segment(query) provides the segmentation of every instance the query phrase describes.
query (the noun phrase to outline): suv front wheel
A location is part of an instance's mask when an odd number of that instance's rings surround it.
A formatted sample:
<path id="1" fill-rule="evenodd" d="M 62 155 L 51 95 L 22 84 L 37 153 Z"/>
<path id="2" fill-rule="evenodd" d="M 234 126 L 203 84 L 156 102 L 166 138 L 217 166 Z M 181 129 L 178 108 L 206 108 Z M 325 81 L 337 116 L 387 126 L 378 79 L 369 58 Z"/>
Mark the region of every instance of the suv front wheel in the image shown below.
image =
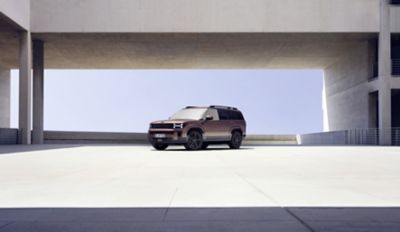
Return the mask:
<path id="1" fill-rule="evenodd" d="M 239 149 L 242 143 L 243 136 L 242 135 L 239 131 L 234 131 L 232 134 L 231 140 L 228 145 L 232 149 Z"/>
<path id="2" fill-rule="evenodd" d="M 155 143 L 157 144 L 153 144 L 153 147 L 157 150 L 165 150 L 168 146 L 169 145 L 163 144 Z"/>
<path id="3" fill-rule="evenodd" d="M 195 130 L 193 130 L 189 132 L 187 136 L 187 143 L 184 145 L 187 150 L 198 150 L 202 149 L 203 143 L 203 139 L 202 135 L 199 131 Z"/>

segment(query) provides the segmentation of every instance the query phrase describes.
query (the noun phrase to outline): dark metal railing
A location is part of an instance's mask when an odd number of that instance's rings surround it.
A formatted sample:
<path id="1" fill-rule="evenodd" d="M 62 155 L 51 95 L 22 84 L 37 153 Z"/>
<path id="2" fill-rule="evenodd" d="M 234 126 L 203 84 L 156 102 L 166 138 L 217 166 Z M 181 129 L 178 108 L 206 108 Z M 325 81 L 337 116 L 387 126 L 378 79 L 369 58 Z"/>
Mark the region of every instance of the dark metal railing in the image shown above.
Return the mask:
<path id="1" fill-rule="evenodd" d="M 400 128 L 376 129 L 378 128 L 370 128 L 366 129 L 358 129 L 348 130 L 347 133 L 347 139 L 346 137 L 347 144 L 352 145 L 379 145 L 379 140 L 380 136 L 384 136 L 389 135 L 391 136 L 391 144 L 395 146 L 400 146 Z"/>
<path id="2" fill-rule="evenodd" d="M 400 128 L 376 129 L 378 128 L 367 128 L 365 129 L 353 129 L 340 131 L 336 131 L 317 133 L 313 134 L 299 135 L 298 139 L 300 139 L 299 144 L 308 145 L 379 145 L 379 140 L 380 136 L 391 137 L 391 145 L 396 146 L 400 146 Z"/>
<path id="3" fill-rule="evenodd" d="M 400 59 L 392 59 L 392 75 L 395 77 L 400 77 Z"/>

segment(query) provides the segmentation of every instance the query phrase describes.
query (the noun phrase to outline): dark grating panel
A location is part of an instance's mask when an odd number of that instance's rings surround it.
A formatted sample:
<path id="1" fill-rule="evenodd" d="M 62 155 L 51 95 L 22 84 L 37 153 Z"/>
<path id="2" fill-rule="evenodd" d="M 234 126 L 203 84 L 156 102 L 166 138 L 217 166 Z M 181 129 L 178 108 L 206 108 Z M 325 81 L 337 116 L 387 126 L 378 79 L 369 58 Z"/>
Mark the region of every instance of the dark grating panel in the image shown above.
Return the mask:
<path id="1" fill-rule="evenodd" d="M 1 128 L 0 129 L 0 145 L 11 144 L 17 144 L 18 142 L 18 131 L 17 129 Z"/>
<path id="2" fill-rule="evenodd" d="M 151 128 L 154 129 L 173 129 L 173 124 L 169 123 L 164 123 L 162 124 L 151 124 Z"/>
<path id="3" fill-rule="evenodd" d="M 400 5 L 400 0 L 391 0 L 391 4 Z"/>

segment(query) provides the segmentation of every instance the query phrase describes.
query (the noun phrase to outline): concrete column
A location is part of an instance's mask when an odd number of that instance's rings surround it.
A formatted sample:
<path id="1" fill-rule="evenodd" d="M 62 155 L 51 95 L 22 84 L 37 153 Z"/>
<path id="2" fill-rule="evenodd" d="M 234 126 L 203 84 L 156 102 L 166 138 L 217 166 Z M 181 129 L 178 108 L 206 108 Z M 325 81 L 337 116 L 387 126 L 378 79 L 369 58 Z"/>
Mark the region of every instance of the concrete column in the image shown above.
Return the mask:
<path id="1" fill-rule="evenodd" d="M 390 9 L 389 0 L 380 0 L 380 22 L 379 45 L 379 56 L 378 60 L 379 70 L 379 75 L 378 79 L 379 85 L 378 95 L 379 103 L 379 118 L 380 140 L 380 145 L 391 145 L 391 133 L 389 129 L 391 128 L 391 42 L 390 19 Z"/>
<path id="2" fill-rule="evenodd" d="M 33 40 L 33 121 L 32 144 L 43 144 L 44 139 L 43 136 L 43 127 L 44 121 L 43 117 L 44 113 L 44 45 L 43 41 L 39 40 Z"/>
<path id="3" fill-rule="evenodd" d="M 31 92 L 32 85 L 31 74 L 31 66 L 32 58 L 31 54 L 32 52 L 31 41 L 31 37 L 30 32 L 22 31 L 24 32 L 20 32 L 19 57 L 19 144 L 31 144 L 31 99 L 32 101 Z"/>
<path id="4" fill-rule="evenodd" d="M 6 68 L 4 68 L 0 66 L 0 128 L 9 128 L 10 126 L 10 69 Z"/>

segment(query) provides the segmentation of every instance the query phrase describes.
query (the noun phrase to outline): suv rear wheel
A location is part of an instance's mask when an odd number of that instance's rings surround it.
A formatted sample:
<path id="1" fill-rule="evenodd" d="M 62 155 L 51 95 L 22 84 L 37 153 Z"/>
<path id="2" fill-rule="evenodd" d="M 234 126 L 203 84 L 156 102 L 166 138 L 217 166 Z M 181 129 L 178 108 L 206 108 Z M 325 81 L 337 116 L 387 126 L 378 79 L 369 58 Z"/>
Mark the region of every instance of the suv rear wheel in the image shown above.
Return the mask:
<path id="1" fill-rule="evenodd" d="M 165 150 L 168 146 L 169 145 L 163 144 L 155 143 L 157 144 L 153 144 L 153 147 L 157 150 Z"/>
<path id="2" fill-rule="evenodd" d="M 242 139 L 243 139 L 242 135 L 243 134 L 238 131 L 234 131 L 232 134 L 231 140 L 228 145 L 232 149 L 239 149 L 242 143 Z"/>
<path id="3" fill-rule="evenodd" d="M 187 143 L 184 145 L 187 150 L 199 150 L 202 148 L 203 144 L 203 139 L 202 135 L 199 131 L 195 130 L 193 130 L 189 132 L 187 138 Z"/>

